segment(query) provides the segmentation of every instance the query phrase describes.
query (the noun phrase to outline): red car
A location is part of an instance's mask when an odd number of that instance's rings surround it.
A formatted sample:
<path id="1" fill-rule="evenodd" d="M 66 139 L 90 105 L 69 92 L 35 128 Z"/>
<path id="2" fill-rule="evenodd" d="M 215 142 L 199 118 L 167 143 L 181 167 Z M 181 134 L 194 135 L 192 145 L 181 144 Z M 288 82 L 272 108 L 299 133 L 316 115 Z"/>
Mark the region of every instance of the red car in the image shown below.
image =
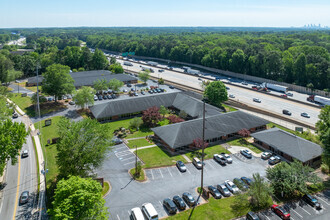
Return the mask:
<path id="1" fill-rule="evenodd" d="M 283 94 L 279 96 L 286 98 L 287 98 L 287 95 L 285 94 Z"/>
<path id="2" fill-rule="evenodd" d="M 280 217 L 282 218 L 280 219 L 290 219 L 290 214 L 285 208 L 281 207 L 278 205 L 274 204 L 273 206 L 272 204 L 271 210 Z"/>

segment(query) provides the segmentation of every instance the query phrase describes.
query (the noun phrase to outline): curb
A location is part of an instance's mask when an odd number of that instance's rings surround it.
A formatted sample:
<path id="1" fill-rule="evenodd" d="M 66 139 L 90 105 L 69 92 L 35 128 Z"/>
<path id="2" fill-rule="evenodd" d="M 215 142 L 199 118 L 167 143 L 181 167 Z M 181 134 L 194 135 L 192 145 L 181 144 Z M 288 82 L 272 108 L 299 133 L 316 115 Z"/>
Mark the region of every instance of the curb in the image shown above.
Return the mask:
<path id="1" fill-rule="evenodd" d="M 144 174 L 144 178 L 146 179 L 142 180 L 136 180 L 130 172 L 130 170 L 134 169 L 135 168 L 130 168 L 132 169 L 128 170 L 128 174 L 130 175 L 133 180 L 141 183 L 149 181 L 148 180 L 148 176 L 147 178 L 145 170 L 146 169 L 142 168 Z"/>
<path id="2" fill-rule="evenodd" d="M 110 195 L 111 189 L 112 191 L 112 186 L 110 182 L 111 181 L 103 181 L 109 184 L 109 189 L 105 195 L 102 197 L 105 198 L 109 193 Z"/>

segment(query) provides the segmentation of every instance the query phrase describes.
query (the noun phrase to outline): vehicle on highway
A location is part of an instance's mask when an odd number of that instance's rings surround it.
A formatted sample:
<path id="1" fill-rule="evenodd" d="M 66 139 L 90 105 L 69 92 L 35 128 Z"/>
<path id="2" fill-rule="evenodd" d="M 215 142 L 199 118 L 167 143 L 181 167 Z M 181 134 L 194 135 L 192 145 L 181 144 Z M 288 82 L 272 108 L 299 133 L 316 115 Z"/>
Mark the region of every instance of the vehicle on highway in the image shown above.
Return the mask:
<path id="1" fill-rule="evenodd" d="M 291 96 L 292 98 L 293 94 L 294 93 L 289 92 L 286 93 L 287 96 Z"/>
<path id="2" fill-rule="evenodd" d="M 322 105 L 330 105 L 330 98 L 326 98 L 321 96 L 315 95 L 310 95 L 307 99 L 307 101 L 310 101 L 314 103 L 318 103 Z"/>
<path id="3" fill-rule="evenodd" d="M 240 153 L 247 158 L 250 159 L 252 158 L 252 154 L 249 150 L 245 149 L 241 149 L 243 150 L 240 150 Z"/>
<path id="4" fill-rule="evenodd" d="M 202 164 L 200 160 L 196 157 L 193 158 L 193 163 L 197 169 L 202 169 Z"/>
<path id="5" fill-rule="evenodd" d="M 163 200 L 163 205 L 168 212 L 168 213 L 173 214 L 175 214 L 177 212 L 177 208 L 175 204 L 171 199 L 167 198 Z"/>
<path id="6" fill-rule="evenodd" d="M 248 85 L 248 83 L 244 81 L 240 84 L 244 85 Z"/>
<path id="7" fill-rule="evenodd" d="M 261 100 L 257 98 L 253 98 L 253 101 L 259 103 L 261 103 Z"/>
<path id="8" fill-rule="evenodd" d="M 20 196 L 19 202 L 20 204 L 24 204 L 28 202 L 29 198 L 29 191 L 23 191 Z"/>
<path id="9" fill-rule="evenodd" d="M 215 199 L 220 199 L 222 197 L 219 191 L 216 187 L 212 186 L 208 186 L 208 189 L 212 195 Z"/>
<path id="10" fill-rule="evenodd" d="M 169 87 L 170 89 L 174 89 L 174 86 L 170 85 Z"/>
<path id="11" fill-rule="evenodd" d="M 71 105 L 75 105 L 75 102 L 74 101 L 70 101 L 69 104 Z"/>
<path id="12" fill-rule="evenodd" d="M 218 183 L 217 188 L 221 193 L 223 196 L 228 197 L 231 195 L 230 191 L 228 189 L 225 184 L 219 184 Z"/>
<path id="13" fill-rule="evenodd" d="M 228 96 L 231 98 L 235 98 L 235 95 L 231 94 Z"/>
<path id="14" fill-rule="evenodd" d="M 29 150 L 23 150 L 21 154 L 21 157 L 24 158 L 29 156 L 28 151 Z"/>
<path id="15" fill-rule="evenodd" d="M 214 154 L 214 157 L 213 157 L 215 161 L 216 161 L 222 165 L 226 165 L 226 158 L 221 155 L 217 154 Z"/>
<path id="16" fill-rule="evenodd" d="M 185 210 L 186 208 L 186 203 L 185 205 L 184 200 L 179 196 L 177 195 L 173 197 L 173 201 L 180 210 Z"/>
<path id="17" fill-rule="evenodd" d="M 145 219 L 143 214 L 140 208 L 138 207 L 134 207 L 136 208 L 131 209 L 131 219 L 136 220 L 143 220 Z"/>
<path id="18" fill-rule="evenodd" d="M 185 164 L 181 161 L 177 161 L 176 164 L 177 168 L 182 172 L 186 172 L 186 168 Z"/>
<path id="19" fill-rule="evenodd" d="M 281 94 L 280 97 L 288 98 L 287 97 L 287 95 L 285 94 Z"/>
<path id="20" fill-rule="evenodd" d="M 18 118 L 18 115 L 15 111 L 12 115 L 12 118 Z"/>
<path id="21" fill-rule="evenodd" d="M 228 87 L 226 87 L 226 90 L 230 90 L 230 88 Z"/>
<path id="22" fill-rule="evenodd" d="M 304 112 L 302 113 L 301 114 L 302 117 L 310 118 L 310 115 L 308 113 Z"/>
<path id="23" fill-rule="evenodd" d="M 249 178 L 245 177 L 241 177 L 241 180 L 249 186 L 254 182 Z"/>
<path id="24" fill-rule="evenodd" d="M 263 152 L 261 155 L 261 158 L 265 160 L 269 159 L 272 155 L 272 153 L 270 152 L 265 152 L 267 151 Z"/>
<path id="25" fill-rule="evenodd" d="M 270 165 L 274 165 L 280 162 L 281 162 L 281 158 L 278 156 L 274 156 L 270 157 L 270 159 L 268 161 L 268 162 Z"/>
<path id="26" fill-rule="evenodd" d="M 290 214 L 284 207 L 280 207 L 279 205 L 274 204 L 271 206 L 271 210 L 276 214 L 282 219 L 290 219 Z"/>
<path id="27" fill-rule="evenodd" d="M 230 157 L 231 156 L 225 153 L 220 153 L 220 155 L 221 155 L 225 158 L 227 163 L 231 164 L 232 162 L 232 158 Z"/>
<path id="28" fill-rule="evenodd" d="M 240 190 L 245 191 L 249 189 L 247 188 L 249 188 L 247 184 L 245 184 L 242 180 L 238 178 L 234 178 L 233 182 Z"/>
<path id="29" fill-rule="evenodd" d="M 246 220 L 260 220 L 260 219 L 257 214 L 251 211 L 247 213 L 246 216 Z"/>
<path id="30" fill-rule="evenodd" d="M 289 110 L 285 110 L 285 108 L 282 112 L 283 114 L 291 116 L 292 114 Z"/>
<path id="31" fill-rule="evenodd" d="M 192 195 L 190 193 L 186 192 L 184 193 L 183 193 L 182 197 L 184 201 L 185 201 L 187 205 L 191 207 L 194 206 L 195 206 L 196 202 Z"/>
<path id="32" fill-rule="evenodd" d="M 239 193 L 240 190 L 239 189 L 232 181 L 228 180 L 226 180 L 225 183 L 226 186 L 231 193 L 236 194 L 234 193 Z"/>
<path id="33" fill-rule="evenodd" d="M 315 197 L 309 194 L 307 194 L 302 197 L 303 201 L 307 202 L 306 203 L 319 210 L 320 209 L 322 209 L 322 206 L 321 205 Z"/>
<path id="34" fill-rule="evenodd" d="M 159 69 L 158 72 L 164 72 L 164 69 Z"/>
<path id="35" fill-rule="evenodd" d="M 150 203 L 144 203 L 142 206 L 142 210 L 145 215 L 145 217 L 149 220 L 157 220 L 158 218 L 158 214 L 156 210 L 152 204 Z"/>
<path id="36" fill-rule="evenodd" d="M 203 80 L 200 78 L 198 78 L 198 80 Z"/>

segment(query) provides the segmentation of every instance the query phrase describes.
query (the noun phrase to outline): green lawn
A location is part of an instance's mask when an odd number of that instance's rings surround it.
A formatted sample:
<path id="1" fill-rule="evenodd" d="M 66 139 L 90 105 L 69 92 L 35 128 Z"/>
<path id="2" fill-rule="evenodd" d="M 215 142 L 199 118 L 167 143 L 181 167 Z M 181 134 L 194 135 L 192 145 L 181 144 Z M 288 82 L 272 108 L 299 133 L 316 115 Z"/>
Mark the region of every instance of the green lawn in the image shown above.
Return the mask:
<path id="1" fill-rule="evenodd" d="M 238 110 L 232 107 L 222 103 L 221 105 L 225 108 L 226 112 L 229 112 L 236 111 Z"/>
<path id="2" fill-rule="evenodd" d="M 21 97 L 21 93 L 17 94 L 16 92 L 15 94 L 13 94 L 10 98 L 19 108 L 25 112 L 27 112 L 27 109 L 31 106 L 32 102 L 31 103 L 31 98 L 27 96 L 28 97 Z"/>
<path id="3" fill-rule="evenodd" d="M 147 168 L 165 166 L 169 166 L 173 165 L 179 160 L 186 162 L 186 161 L 181 155 L 173 156 L 164 152 L 163 150 L 158 147 L 154 147 L 150 148 L 138 150 L 138 157 L 146 164 L 142 167 Z"/>
<path id="4" fill-rule="evenodd" d="M 145 175 L 144 169 L 141 169 L 141 172 L 139 177 L 137 178 L 135 178 L 135 180 L 140 181 L 145 181 L 146 176 Z M 134 177 L 135 171 L 135 167 L 129 170 L 130 174 Z"/>
<path id="5" fill-rule="evenodd" d="M 250 150 L 256 153 L 259 153 L 264 152 L 252 144 L 248 142 L 243 138 L 238 138 L 240 139 L 237 139 L 227 142 L 229 145 L 234 146 L 241 146 L 249 148 Z"/>
<path id="6" fill-rule="evenodd" d="M 153 145 L 153 143 L 150 143 L 144 138 L 141 139 L 129 140 L 127 145 L 128 145 L 129 148 L 133 148 L 136 145 L 138 147 Z"/>
<path id="7" fill-rule="evenodd" d="M 102 196 L 103 196 L 109 191 L 110 187 L 109 183 L 108 182 L 104 182 L 104 185 L 102 191 Z"/>
<path id="8" fill-rule="evenodd" d="M 213 155 L 223 153 L 232 154 L 222 146 L 220 145 L 216 145 L 214 146 L 208 147 L 204 149 L 204 153 L 205 155 L 204 159 L 209 159 L 213 158 Z M 188 156 L 191 160 L 195 157 L 201 157 L 201 150 L 197 150 L 199 151 L 195 151 L 187 153 L 186 152 L 186 156 Z"/>
<path id="9" fill-rule="evenodd" d="M 218 200 L 213 199 L 215 198 L 210 198 L 208 203 L 198 206 L 194 209 L 189 209 L 183 212 L 177 214 L 168 218 L 168 219 L 173 220 L 189 219 L 194 220 L 201 220 L 199 219 L 208 220 L 227 220 L 232 219 L 236 217 L 235 212 L 231 207 L 233 203 L 235 197 L 233 195 L 232 197 L 226 198 L 222 198 Z M 245 211 L 241 211 L 246 213 L 250 211 L 248 207 Z"/>

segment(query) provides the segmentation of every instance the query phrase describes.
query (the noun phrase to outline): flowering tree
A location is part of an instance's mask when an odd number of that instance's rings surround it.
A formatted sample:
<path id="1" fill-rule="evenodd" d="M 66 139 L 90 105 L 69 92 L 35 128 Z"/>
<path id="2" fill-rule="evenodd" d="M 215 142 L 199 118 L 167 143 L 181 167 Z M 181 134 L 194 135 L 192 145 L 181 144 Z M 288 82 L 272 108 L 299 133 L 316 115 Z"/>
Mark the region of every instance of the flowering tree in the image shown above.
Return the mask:
<path id="1" fill-rule="evenodd" d="M 151 127 L 155 127 L 157 124 L 162 118 L 162 117 L 159 112 L 159 108 L 155 106 L 148 108 L 147 110 L 143 111 L 143 114 L 142 119 L 144 123 L 145 124 Z"/>
<path id="2" fill-rule="evenodd" d="M 237 132 L 240 136 L 245 137 L 249 137 L 250 135 L 250 131 L 248 129 L 244 128 L 242 129 Z"/>
<path id="3" fill-rule="evenodd" d="M 197 138 L 193 140 L 193 144 L 195 148 L 202 149 L 203 147 L 203 140 L 201 138 Z M 208 143 L 204 141 L 204 147 L 205 149 L 208 145 Z"/>
<path id="4" fill-rule="evenodd" d="M 185 120 L 175 115 L 171 115 L 166 118 L 170 121 L 170 124 L 174 124 L 177 123 L 182 122 Z"/>

